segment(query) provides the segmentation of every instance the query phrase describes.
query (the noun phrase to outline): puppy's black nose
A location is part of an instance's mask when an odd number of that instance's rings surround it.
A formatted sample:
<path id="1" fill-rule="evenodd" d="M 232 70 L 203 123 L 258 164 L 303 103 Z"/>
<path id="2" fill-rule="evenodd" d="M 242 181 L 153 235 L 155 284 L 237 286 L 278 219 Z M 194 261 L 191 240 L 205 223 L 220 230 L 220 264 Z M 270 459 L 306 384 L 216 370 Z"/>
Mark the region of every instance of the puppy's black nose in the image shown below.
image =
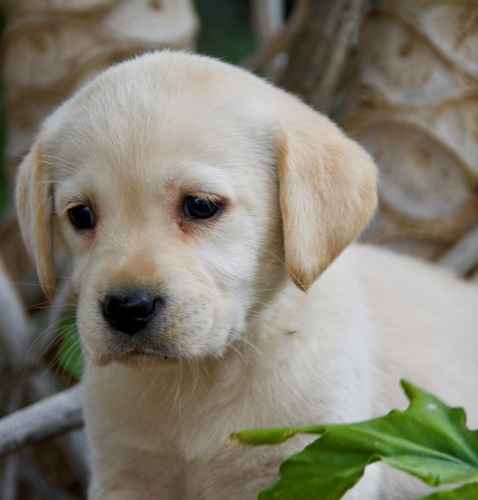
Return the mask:
<path id="1" fill-rule="evenodd" d="M 149 293 L 142 291 L 138 291 L 125 295 L 107 295 L 103 304 L 103 316 L 113 328 L 128 334 L 133 335 L 146 326 L 150 320 L 154 317 L 157 311 L 160 299 L 152 297 Z"/>

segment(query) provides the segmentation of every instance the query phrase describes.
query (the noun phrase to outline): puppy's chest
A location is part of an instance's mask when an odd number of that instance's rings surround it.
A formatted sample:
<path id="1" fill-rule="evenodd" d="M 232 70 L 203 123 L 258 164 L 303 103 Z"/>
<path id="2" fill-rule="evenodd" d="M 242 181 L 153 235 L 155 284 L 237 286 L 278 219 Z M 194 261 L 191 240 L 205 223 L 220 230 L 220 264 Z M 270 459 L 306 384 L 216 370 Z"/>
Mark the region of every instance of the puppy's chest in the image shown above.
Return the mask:
<path id="1" fill-rule="evenodd" d="M 118 438 L 128 445 L 117 451 L 124 455 L 124 461 L 128 462 L 132 452 L 135 457 L 144 453 L 145 458 L 141 459 L 152 473 L 150 484 L 155 492 L 162 489 L 174 477 L 174 483 L 180 485 L 181 490 L 178 497 L 182 500 L 211 500 L 236 499 L 233 495 L 237 493 L 237 500 L 257 499 L 257 493 L 276 481 L 280 463 L 288 456 L 302 448 L 304 443 L 290 441 L 279 447 L 253 447 L 227 444 L 229 433 L 250 426 L 244 422 L 239 410 L 234 404 L 224 407 L 208 407 L 208 403 L 203 403 L 202 407 L 189 408 L 177 403 L 168 409 L 165 399 L 153 418 L 150 405 L 148 412 L 138 411 L 136 424 L 132 427 L 129 419 L 114 428 Z M 165 467 L 167 472 L 164 477 Z"/>
<path id="2" fill-rule="evenodd" d="M 310 442 L 311 437 L 293 439 L 279 446 L 263 447 L 256 447 L 227 444 L 227 438 L 229 431 L 226 424 L 214 433 L 214 423 L 208 426 L 201 422 L 196 421 L 196 425 L 188 421 L 188 427 L 177 426 L 171 434 L 166 425 L 157 431 L 154 440 L 149 439 L 149 443 L 156 442 L 154 449 L 149 450 L 146 454 L 148 465 L 151 471 L 156 471 L 157 475 L 153 474 L 153 491 L 159 491 L 174 477 L 174 483 L 180 485 L 179 499 L 187 500 L 252 500 L 257 498 L 258 492 L 275 483 L 281 462 L 291 455 L 297 452 Z M 134 455 L 140 454 L 144 448 L 134 447 Z M 123 450 L 129 456 L 131 450 Z M 165 467 L 168 477 L 164 478 Z M 172 420 L 169 424 L 173 426 Z"/>
<path id="3" fill-rule="evenodd" d="M 135 400 L 123 406 L 122 411 L 115 414 L 115 424 L 110 426 L 121 438 L 137 449 L 143 449 L 153 454 L 166 449 L 168 454 L 174 454 L 178 460 L 185 464 L 194 462 L 199 457 L 203 459 L 209 456 L 217 456 L 220 451 L 230 447 L 225 444 L 230 433 L 253 425 L 245 418 L 247 404 L 241 399 L 226 402 L 222 405 L 212 399 L 179 396 L 163 395 L 164 397 Z M 114 414 L 114 410 L 108 412 L 110 416 Z"/>

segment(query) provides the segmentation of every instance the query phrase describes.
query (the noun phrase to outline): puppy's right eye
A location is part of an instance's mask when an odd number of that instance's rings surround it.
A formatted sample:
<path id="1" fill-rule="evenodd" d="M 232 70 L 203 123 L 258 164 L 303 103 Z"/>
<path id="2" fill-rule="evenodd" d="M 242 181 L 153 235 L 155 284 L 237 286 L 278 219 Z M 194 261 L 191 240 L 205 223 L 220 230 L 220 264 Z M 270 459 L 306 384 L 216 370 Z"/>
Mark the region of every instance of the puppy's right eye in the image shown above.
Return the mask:
<path id="1" fill-rule="evenodd" d="M 95 223 L 93 211 L 86 205 L 78 205 L 73 207 L 68 210 L 68 214 L 71 222 L 76 228 L 81 229 L 89 229 L 93 228 Z"/>

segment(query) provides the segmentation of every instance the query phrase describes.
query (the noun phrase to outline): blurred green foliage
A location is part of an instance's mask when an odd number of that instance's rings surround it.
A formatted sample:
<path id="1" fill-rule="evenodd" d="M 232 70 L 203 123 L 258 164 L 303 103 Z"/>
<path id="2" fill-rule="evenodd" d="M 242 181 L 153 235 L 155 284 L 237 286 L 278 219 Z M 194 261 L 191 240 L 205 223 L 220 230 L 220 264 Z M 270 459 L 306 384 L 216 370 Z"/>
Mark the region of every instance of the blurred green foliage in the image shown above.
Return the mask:
<path id="1" fill-rule="evenodd" d="M 255 42 L 253 32 L 251 28 L 249 2 L 245 0 L 196 0 L 196 6 L 201 22 L 201 27 L 197 50 L 201 53 L 220 58 L 228 62 L 236 64 L 255 51 Z"/>
<path id="2" fill-rule="evenodd" d="M 76 314 L 74 310 L 73 312 L 64 313 L 57 326 L 57 332 L 60 336 L 62 342 L 58 352 L 59 361 L 61 366 L 68 374 L 73 376 L 78 379 L 82 376 L 84 368 L 84 361 L 81 350 L 79 338 L 76 326 Z"/>

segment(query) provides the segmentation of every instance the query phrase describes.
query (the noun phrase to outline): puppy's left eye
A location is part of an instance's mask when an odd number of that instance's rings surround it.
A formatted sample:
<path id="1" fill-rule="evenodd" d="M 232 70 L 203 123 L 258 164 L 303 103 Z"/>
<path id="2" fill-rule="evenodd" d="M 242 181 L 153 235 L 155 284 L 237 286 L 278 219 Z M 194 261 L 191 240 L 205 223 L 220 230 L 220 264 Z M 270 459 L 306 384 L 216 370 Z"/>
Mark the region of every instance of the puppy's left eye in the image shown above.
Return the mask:
<path id="1" fill-rule="evenodd" d="M 208 219 L 216 214 L 221 207 L 221 202 L 218 200 L 209 200 L 205 198 L 201 198 L 198 196 L 188 196 L 184 201 L 184 212 L 186 216 L 192 219 Z"/>
<path id="2" fill-rule="evenodd" d="M 206 219 L 210 218 L 216 214 L 220 208 L 221 204 L 219 200 L 214 200 L 193 196 L 189 196 L 185 199 L 184 206 L 184 212 L 186 216 L 195 219 Z"/>

